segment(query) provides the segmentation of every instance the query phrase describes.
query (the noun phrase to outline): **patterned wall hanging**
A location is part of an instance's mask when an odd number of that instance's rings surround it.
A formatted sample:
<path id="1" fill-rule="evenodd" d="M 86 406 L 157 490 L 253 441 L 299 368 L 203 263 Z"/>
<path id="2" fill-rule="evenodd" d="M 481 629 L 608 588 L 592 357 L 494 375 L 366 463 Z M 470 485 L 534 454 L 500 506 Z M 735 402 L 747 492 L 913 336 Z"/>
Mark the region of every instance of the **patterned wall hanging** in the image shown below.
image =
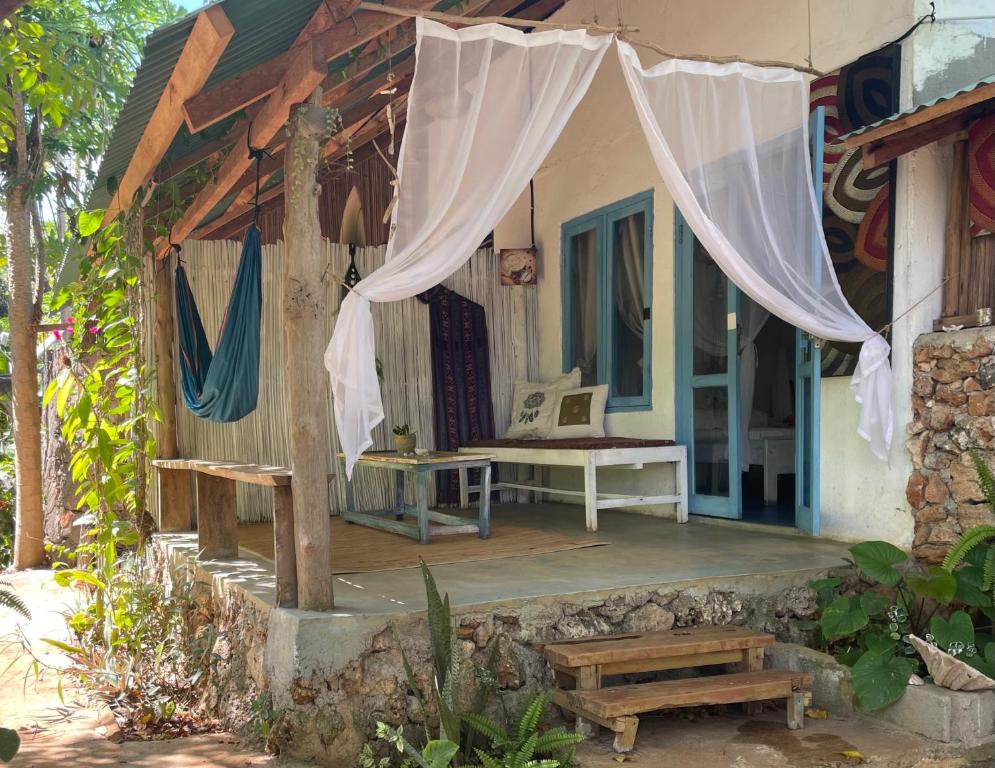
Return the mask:
<path id="1" fill-rule="evenodd" d="M 899 65 L 900 46 L 892 45 L 862 57 L 837 71 L 815 80 L 811 86 L 810 106 L 813 111 L 820 106 L 825 108 L 824 160 L 822 174 L 824 208 L 823 224 L 827 242 L 840 285 L 849 302 L 871 327 L 883 326 L 890 317 L 890 266 L 893 247 L 891 232 L 892 197 L 890 192 L 894 177 L 894 163 L 875 169 L 864 169 L 860 150 L 846 150 L 835 142 L 838 137 L 895 113 L 898 107 Z M 840 376 L 853 374 L 859 346 L 830 342 L 822 348 L 823 376 Z"/>

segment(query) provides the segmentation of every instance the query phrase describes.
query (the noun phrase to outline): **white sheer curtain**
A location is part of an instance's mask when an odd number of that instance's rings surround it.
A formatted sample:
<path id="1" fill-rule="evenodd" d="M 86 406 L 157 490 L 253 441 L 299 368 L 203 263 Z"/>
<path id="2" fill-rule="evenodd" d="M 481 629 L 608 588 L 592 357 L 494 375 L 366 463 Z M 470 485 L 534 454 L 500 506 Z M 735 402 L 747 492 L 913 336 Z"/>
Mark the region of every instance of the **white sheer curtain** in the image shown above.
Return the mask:
<path id="1" fill-rule="evenodd" d="M 417 19 L 416 68 L 408 105 L 407 123 L 399 159 L 399 193 L 385 265 L 358 283 L 344 302 L 324 359 L 330 374 L 336 422 L 349 476 L 360 453 L 372 444 L 371 431 L 384 418 L 375 362 L 375 342 L 369 301 L 397 301 L 433 287 L 456 270 L 501 219 L 541 165 L 586 90 L 613 38 L 592 36 L 583 30 L 525 34 L 494 24 L 455 30 L 421 18 Z"/>
<path id="2" fill-rule="evenodd" d="M 841 293 L 822 232 L 820 214 L 815 203 L 808 150 L 808 87 L 802 75 L 792 70 L 671 60 L 644 70 L 632 46 L 618 42 L 623 71 L 650 148 L 665 183 L 691 227 L 721 269 L 740 289 L 776 316 L 822 339 L 863 343 L 852 386 L 861 408 L 858 429 L 878 458 L 887 459 L 892 434 L 890 350 L 888 344 L 857 315 Z"/>

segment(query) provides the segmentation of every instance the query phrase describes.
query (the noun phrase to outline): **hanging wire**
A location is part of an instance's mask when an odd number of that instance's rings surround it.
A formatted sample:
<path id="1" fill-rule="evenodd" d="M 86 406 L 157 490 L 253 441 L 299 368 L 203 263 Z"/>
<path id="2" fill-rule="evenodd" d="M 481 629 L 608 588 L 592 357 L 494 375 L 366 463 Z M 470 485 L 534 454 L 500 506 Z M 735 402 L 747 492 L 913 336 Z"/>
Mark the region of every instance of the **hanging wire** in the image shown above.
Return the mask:
<path id="1" fill-rule="evenodd" d="M 927 21 L 931 24 L 936 23 L 936 15 L 935 2 L 930 2 L 931 11 L 918 19 L 907 31 L 897 38 L 881 46 L 879 50 L 887 48 L 892 45 L 902 42 L 910 36 L 923 24 Z"/>

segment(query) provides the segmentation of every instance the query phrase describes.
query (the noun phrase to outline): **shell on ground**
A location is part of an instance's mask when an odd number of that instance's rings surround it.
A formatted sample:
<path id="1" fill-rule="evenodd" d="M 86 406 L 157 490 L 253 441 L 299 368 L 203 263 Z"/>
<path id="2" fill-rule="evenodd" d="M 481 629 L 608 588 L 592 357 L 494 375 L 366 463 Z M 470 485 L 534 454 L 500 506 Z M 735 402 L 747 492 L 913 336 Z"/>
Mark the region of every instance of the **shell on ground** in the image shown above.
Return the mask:
<path id="1" fill-rule="evenodd" d="M 968 664 L 947 653 L 941 649 L 911 634 L 909 640 L 922 657 L 935 684 L 956 691 L 981 691 L 995 689 L 995 681 Z"/>

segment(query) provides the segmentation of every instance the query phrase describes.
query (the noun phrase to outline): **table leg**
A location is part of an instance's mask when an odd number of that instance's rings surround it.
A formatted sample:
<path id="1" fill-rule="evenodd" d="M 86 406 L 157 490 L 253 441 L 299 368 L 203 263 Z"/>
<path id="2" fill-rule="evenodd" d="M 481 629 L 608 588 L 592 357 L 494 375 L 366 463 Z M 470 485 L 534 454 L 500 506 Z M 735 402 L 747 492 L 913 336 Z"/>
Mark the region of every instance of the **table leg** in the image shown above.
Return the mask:
<path id="1" fill-rule="evenodd" d="M 404 490 L 405 476 L 405 472 L 395 472 L 395 494 L 394 511 L 396 520 L 403 520 L 405 511 L 405 494 Z"/>
<path id="2" fill-rule="evenodd" d="M 492 469 L 489 463 L 480 469 L 480 489 L 478 522 L 479 534 L 479 538 L 486 539 L 490 537 L 490 517 L 491 495 L 491 475 Z"/>
<path id="3" fill-rule="evenodd" d="M 425 471 L 415 471 L 415 484 L 417 511 L 417 518 L 419 534 L 419 540 L 421 544 L 429 544 L 428 494 L 428 484 L 429 472 Z"/>

